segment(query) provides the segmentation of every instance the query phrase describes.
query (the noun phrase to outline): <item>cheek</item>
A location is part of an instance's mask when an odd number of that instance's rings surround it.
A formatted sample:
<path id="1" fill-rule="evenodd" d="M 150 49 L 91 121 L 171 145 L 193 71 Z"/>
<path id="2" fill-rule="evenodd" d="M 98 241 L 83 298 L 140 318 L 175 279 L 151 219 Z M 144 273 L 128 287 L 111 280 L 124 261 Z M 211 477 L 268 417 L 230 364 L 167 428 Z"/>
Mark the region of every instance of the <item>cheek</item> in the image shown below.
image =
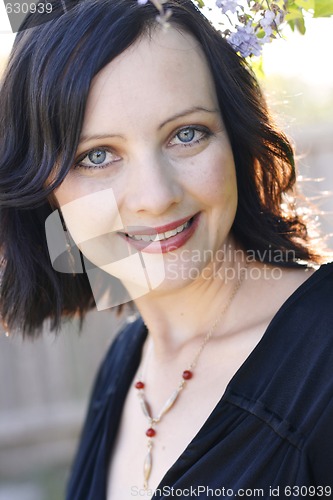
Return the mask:
<path id="1" fill-rule="evenodd" d="M 91 177 L 86 177 L 79 174 L 72 170 L 66 177 L 62 183 L 54 192 L 55 197 L 60 207 L 74 201 L 79 200 L 90 194 L 95 193 L 97 194 L 105 189 L 105 183 L 98 179 Z"/>
<path id="2" fill-rule="evenodd" d="M 215 204 L 228 206 L 229 202 L 232 206 L 236 200 L 237 202 L 237 186 L 235 172 L 233 163 L 228 166 L 229 168 L 225 168 L 226 166 L 225 164 L 223 169 L 220 165 L 216 165 L 216 168 L 208 180 L 207 185 L 206 194 L 212 204 L 217 203 Z"/>
<path id="3" fill-rule="evenodd" d="M 74 241 L 83 251 L 84 246 L 89 245 L 94 241 L 104 235 L 109 235 L 124 228 L 122 222 L 114 193 L 112 188 L 102 189 L 96 185 L 92 187 L 92 181 L 89 182 L 89 190 L 85 183 L 74 179 L 66 179 L 63 183 L 55 192 L 55 197 L 60 208 L 67 227 Z"/>
<path id="4" fill-rule="evenodd" d="M 230 209 L 233 213 L 237 204 L 237 184 L 235 167 L 233 157 L 230 148 L 222 144 L 209 152 L 209 154 L 203 156 L 197 164 L 193 164 L 193 171 L 197 173 L 190 178 L 195 179 L 197 193 L 203 203 L 211 207 L 215 206 L 221 208 L 222 204 L 225 209 Z"/>

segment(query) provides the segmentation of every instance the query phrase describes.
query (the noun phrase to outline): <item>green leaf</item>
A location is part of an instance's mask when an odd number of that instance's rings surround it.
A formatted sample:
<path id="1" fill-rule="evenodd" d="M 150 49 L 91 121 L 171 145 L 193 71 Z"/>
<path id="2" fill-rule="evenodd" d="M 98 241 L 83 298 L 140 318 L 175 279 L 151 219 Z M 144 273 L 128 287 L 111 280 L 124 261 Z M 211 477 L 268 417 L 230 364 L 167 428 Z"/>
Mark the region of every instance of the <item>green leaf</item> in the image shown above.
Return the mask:
<path id="1" fill-rule="evenodd" d="M 294 20 L 290 20 L 289 22 L 288 20 L 288 24 L 293 32 L 295 31 L 295 22 Z"/>
<path id="2" fill-rule="evenodd" d="M 295 5 L 296 5 L 301 8 L 308 11 L 309 10 L 314 10 L 315 8 L 315 1 L 317 0 L 294 0 Z"/>
<path id="3" fill-rule="evenodd" d="M 301 8 L 295 5 L 290 5 L 288 8 L 288 13 L 287 13 L 285 18 L 287 22 L 298 19 L 303 19 L 303 13 Z"/>
<path id="4" fill-rule="evenodd" d="M 286 4 L 285 0 L 276 0 L 274 3 L 278 5 L 280 8 L 284 8 L 285 6 L 285 2 Z M 294 3 L 294 0 L 290 0 L 286 3 L 290 4 Z"/>
<path id="5" fill-rule="evenodd" d="M 304 35 L 306 31 L 305 22 L 303 16 L 302 18 L 296 19 L 295 22 L 295 26 L 297 30 L 298 30 L 300 34 Z"/>
<path id="6" fill-rule="evenodd" d="M 333 4 L 332 0 L 315 0 L 314 17 L 328 17 L 333 15 Z"/>
<path id="7" fill-rule="evenodd" d="M 256 36 L 260 39 L 264 38 L 265 34 L 265 31 L 263 29 L 259 29 L 256 33 Z"/>
<path id="8" fill-rule="evenodd" d="M 296 30 L 301 34 L 304 35 L 306 31 L 306 29 L 304 19 L 295 19 L 289 21 L 288 24 L 293 32 Z"/>
<path id="9" fill-rule="evenodd" d="M 206 5 L 205 4 L 204 0 L 195 0 L 195 3 L 199 6 L 197 7 L 202 8 Z"/>

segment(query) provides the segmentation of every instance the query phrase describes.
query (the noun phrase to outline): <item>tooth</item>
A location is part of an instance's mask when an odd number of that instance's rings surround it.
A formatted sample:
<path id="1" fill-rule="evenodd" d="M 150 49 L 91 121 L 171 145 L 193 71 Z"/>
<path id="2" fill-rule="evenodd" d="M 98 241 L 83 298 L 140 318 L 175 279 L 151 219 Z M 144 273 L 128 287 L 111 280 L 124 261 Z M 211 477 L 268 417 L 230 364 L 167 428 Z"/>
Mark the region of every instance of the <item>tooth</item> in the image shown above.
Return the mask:
<path id="1" fill-rule="evenodd" d="M 148 235 L 141 235 L 141 239 L 146 242 L 151 241 L 150 238 L 150 236 Z"/>
<path id="2" fill-rule="evenodd" d="M 175 229 L 164 233 L 159 233 L 155 235 L 134 235 L 128 234 L 129 237 L 136 240 L 141 241 L 149 242 L 150 241 L 159 241 L 170 238 L 171 237 L 182 231 L 189 226 L 189 221 L 188 221 Z"/>
<path id="3" fill-rule="evenodd" d="M 178 230 L 177 232 L 177 229 L 173 230 L 171 230 L 164 233 L 166 238 L 168 238 L 177 234 Z"/>

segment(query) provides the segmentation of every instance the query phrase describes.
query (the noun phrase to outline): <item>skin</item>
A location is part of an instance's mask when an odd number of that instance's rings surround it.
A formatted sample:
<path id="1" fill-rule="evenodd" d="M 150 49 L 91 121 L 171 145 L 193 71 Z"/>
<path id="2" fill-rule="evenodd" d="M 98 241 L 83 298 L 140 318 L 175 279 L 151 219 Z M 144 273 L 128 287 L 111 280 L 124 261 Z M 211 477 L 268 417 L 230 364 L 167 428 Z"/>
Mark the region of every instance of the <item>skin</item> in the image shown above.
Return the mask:
<path id="1" fill-rule="evenodd" d="M 234 160 L 227 135 L 218 109 L 216 93 L 207 63 L 195 40 L 189 35 L 171 28 L 165 32 L 156 29 L 151 38 L 143 38 L 105 67 L 94 79 L 88 99 L 77 163 L 55 193 L 58 204 L 62 207 L 67 226 L 84 254 L 98 266 L 119 277 L 136 298 L 135 302 L 149 330 L 139 372 L 143 371 L 152 413 L 156 415 L 180 381 L 180 375 L 197 353 L 204 336 L 230 298 L 235 286 L 240 262 L 245 258 L 230 232 L 237 205 L 237 190 Z M 288 297 L 310 274 L 298 270 L 282 271 L 279 280 L 274 279 L 273 269 L 258 263 L 251 263 L 247 269 L 247 276 L 200 357 L 193 377 L 175 405 L 159 425 L 154 447 L 154 464 L 149 485 L 153 490 L 201 427 L 221 397 L 227 384 L 260 340 L 273 316 Z M 118 437 L 110 464 L 108 488 L 108 500 L 131 498 L 131 486 L 142 487 L 147 423 L 139 407 L 135 391 L 131 388 L 125 402 Z M 171 252 L 150 254 L 142 251 L 149 274 L 164 277 L 146 294 L 136 265 L 105 264 L 110 253 L 135 256 L 135 252 L 117 232 L 124 226 L 157 227 L 200 212 L 199 223 L 193 235 L 182 247 Z M 93 148 L 108 148 L 108 159 L 113 161 L 105 168 L 86 168 L 92 161 L 86 156 Z M 217 259 L 189 259 L 195 250 L 201 257 L 208 249 L 213 256 L 225 248 L 229 250 L 223 262 Z M 190 133 L 189 127 L 200 128 L 190 146 L 179 140 Z M 229 270 L 235 270 L 234 278 L 224 279 Z M 251 279 L 249 270 L 256 270 L 257 279 Z M 85 242 L 94 236 L 93 246 Z M 206 137 L 202 132 L 203 128 L 210 132 Z M 140 498 L 146 498 L 141 490 Z"/>

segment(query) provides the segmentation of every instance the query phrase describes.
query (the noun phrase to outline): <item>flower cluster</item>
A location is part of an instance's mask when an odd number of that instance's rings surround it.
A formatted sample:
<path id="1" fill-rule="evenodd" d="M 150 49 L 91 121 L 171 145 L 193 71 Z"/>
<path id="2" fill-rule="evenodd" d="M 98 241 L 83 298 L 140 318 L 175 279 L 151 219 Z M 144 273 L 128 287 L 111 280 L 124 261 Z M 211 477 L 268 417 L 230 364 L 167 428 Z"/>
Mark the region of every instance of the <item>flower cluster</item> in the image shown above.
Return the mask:
<path id="1" fill-rule="evenodd" d="M 227 18 L 232 29 L 224 30 L 224 34 L 234 49 L 240 53 L 244 58 L 253 55 L 257 56 L 261 54 L 263 44 L 267 43 L 278 36 L 280 27 L 286 17 L 287 11 L 287 1 L 281 2 L 278 0 L 274 3 L 265 2 L 261 2 L 254 0 L 216 0 L 216 5 Z"/>
<path id="2" fill-rule="evenodd" d="M 263 45 L 280 36 L 283 26 L 288 23 L 292 30 L 297 29 L 300 33 L 305 34 L 304 11 L 308 11 L 317 17 L 327 17 L 333 15 L 333 3 L 328 0 L 215 0 L 215 8 L 223 16 L 223 21 L 218 24 L 223 24 L 222 34 L 239 54 L 244 57 L 261 55 Z M 142 5 L 150 1 L 158 10 L 157 20 L 164 26 L 168 26 L 168 20 L 171 15 L 171 11 L 165 7 L 167 0 L 136 0 Z M 191 0 L 201 8 L 207 7 L 211 10 L 211 4 L 213 0 Z"/>
<path id="3" fill-rule="evenodd" d="M 250 21 L 244 26 L 238 26 L 237 31 L 231 32 L 227 38 L 231 46 L 244 57 L 247 57 L 253 55 L 260 56 L 262 48 L 262 43 L 255 34 L 255 30 Z"/>

